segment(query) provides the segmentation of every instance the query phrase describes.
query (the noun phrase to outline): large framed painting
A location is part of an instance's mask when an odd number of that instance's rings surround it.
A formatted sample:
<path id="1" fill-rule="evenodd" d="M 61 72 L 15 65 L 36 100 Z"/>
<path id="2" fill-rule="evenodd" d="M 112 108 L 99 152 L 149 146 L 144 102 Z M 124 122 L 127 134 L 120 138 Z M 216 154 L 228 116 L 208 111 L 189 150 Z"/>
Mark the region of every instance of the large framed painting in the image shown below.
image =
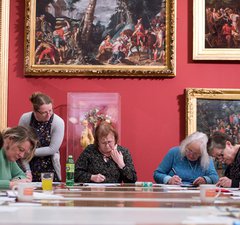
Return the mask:
<path id="1" fill-rule="evenodd" d="M 0 4 L 0 130 L 6 129 L 7 125 L 7 106 L 8 86 L 8 53 L 9 47 L 8 49 L 9 37 L 9 20 L 10 4 L 10 0 L 2 0 Z"/>
<path id="2" fill-rule="evenodd" d="M 236 0 L 194 0 L 193 3 L 193 60 L 240 60 L 240 13 L 239 15 L 240 7 L 240 1 Z"/>
<path id="3" fill-rule="evenodd" d="M 186 91 L 186 114 L 187 136 L 195 131 L 200 131 L 206 133 L 208 136 L 212 134 L 216 131 L 224 132 L 231 136 L 236 143 L 240 143 L 240 89 L 209 89 L 191 88 L 187 88 Z"/>
<path id="4" fill-rule="evenodd" d="M 111 77 L 115 76 L 128 77 L 174 77 L 176 74 L 176 51 L 176 9 L 176 0 L 92 0 L 63 0 L 59 1 L 47 0 L 25 0 L 25 54 L 24 67 L 26 76 L 107 76 Z"/>

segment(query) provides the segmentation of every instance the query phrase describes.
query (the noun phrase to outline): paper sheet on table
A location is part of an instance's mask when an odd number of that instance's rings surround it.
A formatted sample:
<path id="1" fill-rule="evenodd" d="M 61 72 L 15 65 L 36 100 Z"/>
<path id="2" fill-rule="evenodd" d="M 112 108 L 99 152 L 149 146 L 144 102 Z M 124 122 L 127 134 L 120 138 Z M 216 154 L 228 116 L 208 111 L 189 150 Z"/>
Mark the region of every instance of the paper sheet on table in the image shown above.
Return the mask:
<path id="1" fill-rule="evenodd" d="M 34 192 L 33 194 L 33 198 L 35 199 L 39 199 L 37 200 L 42 199 L 63 199 L 64 197 L 60 195 L 50 194 L 52 193 L 44 193 Z M 7 191 L 8 195 L 9 196 L 13 197 L 15 196 L 16 198 L 17 192 L 18 191 L 12 192 L 14 191 Z"/>
<path id="2" fill-rule="evenodd" d="M 170 190 L 167 192 L 172 193 L 200 193 L 200 190 L 196 190 L 186 189 L 188 190 L 185 189 L 181 190 L 183 189 L 179 190 Z"/>
<path id="3" fill-rule="evenodd" d="M 37 206 L 38 207 L 42 206 L 42 204 L 41 203 L 37 203 L 23 202 L 12 202 L 7 205 L 9 206 L 17 207 L 22 206 L 30 206 L 33 207 L 31 206 L 35 207 Z"/>
<path id="4" fill-rule="evenodd" d="M 116 183 L 84 183 L 83 186 L 91 186 L 102 187 L 106 187 L 111 186 L 109 187 L 114 186 L 119 186 L 122 184 Z"/>
<path id="5" fill-rule="evenodd" d="M 240 196 L 231 196 L 230 198 L 232 199 L 239 200 L 240 200 Z"/>
<path id="6" fill-rule="evenodd" d="M 61 195 L 52 194 L 48 194 L 36 192 L 34 192 L 33 197 L 36 201 L 37 198 L 37 200 L 42 199 L 55 199 L 53 200 L 59 199 L 63 199 L 65 198 Z"/>
<path id="7" fill-rule="evenodd" d="M 235 190 L 231 192 L 233 196 L 239 196 L 240 198 L 240 190 Z"/>
<path id="8" fill-rule="evenodd" d="M 8 197 L 12 198 L 16 198 L 17 196 L 16 197 L 17 191 L 13 192 L 12 190 L 7 190 L 9 191 L 6 191 Z"/>
<path id="9" fill-rule="evenodd" d="M 15 202 L 16 198 L 10 197 L 5 197 L 7 196 L 3 197 L 0 197 L 0 204 L 2 204 L 6 202 Z"/>
<path id="10" fill-rule="evenodd" d="M 189 189 L 186 187 L 182 187 L 179 185 L 165 185 L 167 184 L 160 186 L 164 188 L 164 189 L 175 190 L 185 190 Z"/>

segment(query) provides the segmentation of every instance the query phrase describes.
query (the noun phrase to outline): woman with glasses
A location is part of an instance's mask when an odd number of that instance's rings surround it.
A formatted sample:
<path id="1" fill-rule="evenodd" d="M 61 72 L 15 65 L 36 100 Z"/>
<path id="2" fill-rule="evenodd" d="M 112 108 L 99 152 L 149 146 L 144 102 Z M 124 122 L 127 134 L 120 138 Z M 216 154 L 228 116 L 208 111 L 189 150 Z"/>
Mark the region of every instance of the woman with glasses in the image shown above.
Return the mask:
<path id="1" fill-rule="evenodd" d="M 109 123 L 104 121 L 99 124 L 96 128 L 94 136 L 94 144 L 88 145 L 85 149 L 80 155 L 76 163 L 75 168 L 75 182 L 80 182 L 87 183 L 91 182 L 100 183 L 135 183 L 137 179 L 136 173 L 131 156 L 128 150 L 122 146 L 118 145 L 118 134 L 115 128 Z"/>
<path id="2" fill-rule="evenodd" d="M 53 112 L 53 102 L 51 98 L 47 95 L 39 92 L 36 92 L 31 95 L 30 100 L 32 104 L 33 111 L 25 113 L 22 115 L 19 121 L 19 125 L 25 126 L 29 126 L 33 128 L 38 137 L 39 143 L 33 158 L 30 162 L 30 168 L 25 162 L 23 170 L 27 170 L 30 169 L 32 177 L 32 181 L 37 182 L 41 181 L 41 172 L 54 172 L 54 181 L 61 181 L 61 174 L 60 157 L 59 150 L 63 140 L 64 134 L 64 123 L 63 119 Z"/>
<path id="3" fill-rule="evenodd" d="M 18 127 L 9 128 L 4 131 L 2 135 L 0 133 L 0 163 L 1 167 L 0 174 L 0 189 L 10 189 L 18 183 L 23 182 L 32 182 L 26 176 L 24 172 L 21 170 L 16 162 L 16 160 L 23 158 L 26 153 L 30 160 L 33 155 L 37 144 L 37 137 L 33 131 L 25 127 L 17 126 Z"/>
<path id="4" fill-rule="evenodd" d="M 224 173 L 224 176 L 220 178 L 217 184 L 217 186 L 228 187 L 239 187 L 240 177 L 240 146 L 239 144 L 235 144 L 231 137 L 224 133 L 219 132 L 215 132 L 209 139 L 207 145 L 207 147 L 209 155 L 213 157 L 218 161 L 226 165 L 227 165 L 226 169 Z"/>
<path id="5" fill-rule="evenodd" d="M 189 184 L 197 186 L 201 184 L 213 184 L 218 182 L 218 176 L 214 166 L 213 160 L 209 156 L 206 149 L 208 138 L 204 133 L 199 132 L 195 132 L 184 139 L 179 146 L 171 148 L 158 167 L 154 172 L 154 179 L 156 183 L 169 184 L 174 184 L 172 185 L 180 184 L 184 185 L 185 184 L 189 185 Z"/>

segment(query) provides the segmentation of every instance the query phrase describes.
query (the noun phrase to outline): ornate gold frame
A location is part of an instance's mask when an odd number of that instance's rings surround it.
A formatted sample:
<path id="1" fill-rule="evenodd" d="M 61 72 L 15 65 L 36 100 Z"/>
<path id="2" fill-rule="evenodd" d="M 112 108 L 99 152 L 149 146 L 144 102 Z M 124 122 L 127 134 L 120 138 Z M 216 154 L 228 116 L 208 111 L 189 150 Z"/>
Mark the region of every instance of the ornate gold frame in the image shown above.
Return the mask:
<path id="1" fill-rule="evenodd" d="M 197 100 L 200 99 L 208 99 L 229 100 L 240 100 L 240 89 L 215 89 L 195 88 L 187 88 L 186 91 L 186 135 L 188 135 L 196 131 L 197 127 Z"/>
<path id="2" fill-rule="evenodd" d="M 193 3 L 193 59 L 196 60 L 240 60 L 240 49 L 226 48 L 205 48 L 205 10 L 206 12 L 205 1 L 207 0 L 194 0 Z"/>
<path id="3" fill-rule="evenodd" d="M 26 21 L 25 24 L 25 56 L 24 67 L 26 76 L 71 76 L 104 77 L 143 77 L 147 78 L 154 77 L 174 77 L 176 74 L 176 29 L 176 0 L 166 0 L 166 65 L 162 66 L 158 66 L 150 65 L 152 66 L 124 65 L 76 65 L 72 64 L 52 65 L 40 65 L 36 64 L 35 59 L 35 33 L 36 11 L 36 0 L 25 0 L 25 17 Z"/>
<path id="4" fill-rule="evenodd" d="M 7 125 L 7 106 L 8 86 L 8 53 L 9 33 L 9 18 L 10 4 L 10 0 L 3 0 L 1 1 L 0 10 L 0 14 L 1 18 L 0 25 L 0 44 L 1 42 L 0 49 L 0 92 L 1 90 L 0 97 L 0 130 L 6 129 Z"/>

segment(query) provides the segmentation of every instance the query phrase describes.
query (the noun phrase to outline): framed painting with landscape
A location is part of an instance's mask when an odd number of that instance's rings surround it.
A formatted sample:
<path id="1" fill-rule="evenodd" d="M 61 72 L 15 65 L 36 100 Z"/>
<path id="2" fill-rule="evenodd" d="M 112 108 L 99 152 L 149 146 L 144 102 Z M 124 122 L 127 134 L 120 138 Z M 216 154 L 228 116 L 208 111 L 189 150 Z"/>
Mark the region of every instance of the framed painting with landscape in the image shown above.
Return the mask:
<path id="1" fill-rule="evenodd" d="M 240 60 L 240 1 L 236 0 L 224 0 L 220 1 L 216 0 L 194 0 L 193 3 L 193 60 Z"/>
<path id="2" fill-rule="evenodd" d="M 190 88 L 186 90 L 186 114 L 187 136 L 195 131 L 200 131 L 206 133 L 208 136 L 212 134 L 216 131 L 224 132 L 225 133 L 232 137 L 232 138 L 236 143 L 240 143 L 240 89 L 210 89 Z"/>
<path id="3" fill-rule="evenodd" d="M 175 10 L 176 5 L 174 0 L 127 0 L 61 0 L 57 1 L 49 0 L 25 0 L 25 61 L 24 63 L 25 75 L 30 76 L 92 76 L 163 77 L 174 77 L 176 69 L 175 66 L 175 37 L 176 33 Z"/>

